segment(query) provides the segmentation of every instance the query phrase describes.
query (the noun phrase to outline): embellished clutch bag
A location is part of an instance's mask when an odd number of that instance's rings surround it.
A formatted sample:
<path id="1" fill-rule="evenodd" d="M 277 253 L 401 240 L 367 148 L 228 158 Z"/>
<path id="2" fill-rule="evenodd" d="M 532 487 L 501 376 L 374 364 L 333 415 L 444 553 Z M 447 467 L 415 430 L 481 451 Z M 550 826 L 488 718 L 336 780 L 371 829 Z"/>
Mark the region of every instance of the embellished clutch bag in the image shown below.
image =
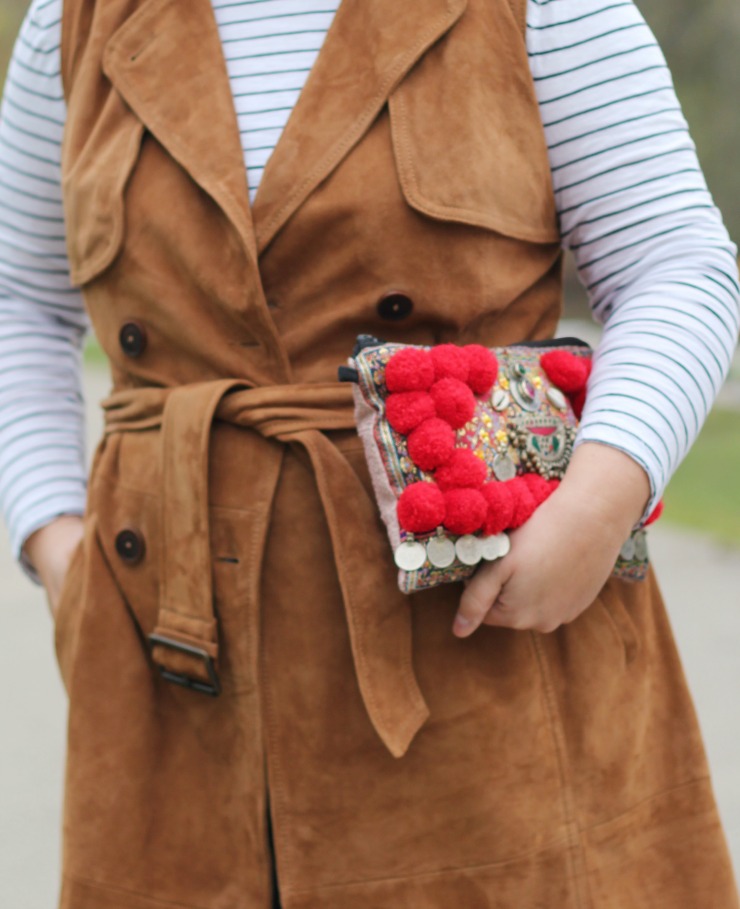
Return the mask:
<path id="1" fill-rule="evenodd" d="M 340 367 L 340 379 L 353 381 L 356 424 L 365 450 L 376 498 L 394 552 L 400 590 L 407 593 L 469 578 L 481 560 L 496 560 L 509 552 L 508 531 L 521 526 L 557 486 L 568 466 L 584 401 L 593 352 L 585 342 L 568 338 L 489 349 L 479 345 L 426 347 L 388 343 L 360 335 L 348 367 Z M 627 540 L 614 570 L 618 577 L 642 580 L 647 570 L 647 550 L 644 530 L 637 530 Z"/>

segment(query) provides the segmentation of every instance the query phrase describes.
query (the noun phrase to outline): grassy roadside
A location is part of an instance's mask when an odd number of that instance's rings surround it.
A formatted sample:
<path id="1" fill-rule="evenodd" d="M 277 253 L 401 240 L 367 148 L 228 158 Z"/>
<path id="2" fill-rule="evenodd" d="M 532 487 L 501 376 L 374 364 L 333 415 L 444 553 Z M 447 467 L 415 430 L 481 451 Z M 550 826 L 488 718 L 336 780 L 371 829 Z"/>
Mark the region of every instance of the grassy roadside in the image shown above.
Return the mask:
<path id="1" fill-rule="evenodd" d="M 83 362 L 86 367 L 99 368 L 107 367 L 107 358 L 97 341 L 92 335 L 89 335 L 84 348 L 83 357 Z"/>
<path id="2" fill-rule="evenodd" d="M 721 542 L 740 547 L 740 412 L 716 409 L 710 415 L 696 443 L 674 476 L 665 494 L 665 511 L 662 521 L 702 531 Z"/>

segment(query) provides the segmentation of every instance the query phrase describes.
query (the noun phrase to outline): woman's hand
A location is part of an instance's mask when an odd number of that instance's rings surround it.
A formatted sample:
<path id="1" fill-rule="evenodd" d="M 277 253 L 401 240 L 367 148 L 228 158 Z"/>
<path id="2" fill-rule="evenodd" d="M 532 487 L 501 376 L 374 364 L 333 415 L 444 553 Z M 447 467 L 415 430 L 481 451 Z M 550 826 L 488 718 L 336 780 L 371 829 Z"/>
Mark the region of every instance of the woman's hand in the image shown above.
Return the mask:
<path id="1" fill-rule="evenodd" d="M 24 548 L 26 555 L 38 573 L 45 588 L 52 616 L 56 619 L 56 612 L 60 594 L 72 555 L 83 535 L 83 519 L 78 516 L 66 515 L 58 518 L 33 533 L 26 542 Z"/>
<path id="2" fill-rule="evenodd" d="M 522 527 L 511 534 L 512 549 L 502 560 L 482 566 L 466 586 L 452 630 L 459 638 L 472 634 L 481 623 L 517 629 L 549 632 L 573 620 L 591 604 L 610 575 L 622 546 L 646 506 L 650 491 L 647 475 L 633 459 L 617 449 L 595 443 L 584 443 L 576 449 L 565 477 L 556 492 L 542 504 Z"/>

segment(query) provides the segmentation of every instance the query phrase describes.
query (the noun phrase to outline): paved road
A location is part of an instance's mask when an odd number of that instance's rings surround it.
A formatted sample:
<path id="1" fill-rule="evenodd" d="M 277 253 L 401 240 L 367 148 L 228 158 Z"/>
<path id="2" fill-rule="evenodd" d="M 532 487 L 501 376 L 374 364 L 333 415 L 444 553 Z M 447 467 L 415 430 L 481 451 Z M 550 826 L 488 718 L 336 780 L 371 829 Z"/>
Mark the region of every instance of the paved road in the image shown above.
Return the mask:
<path id="1" fill-rule="evenodd" d="M 7 555 L 6 541 L 0 533 L 0 640 L 3 644 L 0 663 L 0 906 L 15 909 L 54 909 L 59 865 L 59 834 L 64 732 L 66 704 L 53 657 L 51 623 L 41 593 L 30 585 Z M 740 713 L 736 707 L 740 681 L 740 550 L 722 549 L 693 534 L 658 526 L 651 531 L 651 547 L 701 718 L 714 775 L 715 786 L 737 867 L 740 871 Z M 88 378 L 90 402 L 98 400 L 105 391 L 99 373 Z M 98 419 L 91 420 L 90 436 L 97 435 Z"/>

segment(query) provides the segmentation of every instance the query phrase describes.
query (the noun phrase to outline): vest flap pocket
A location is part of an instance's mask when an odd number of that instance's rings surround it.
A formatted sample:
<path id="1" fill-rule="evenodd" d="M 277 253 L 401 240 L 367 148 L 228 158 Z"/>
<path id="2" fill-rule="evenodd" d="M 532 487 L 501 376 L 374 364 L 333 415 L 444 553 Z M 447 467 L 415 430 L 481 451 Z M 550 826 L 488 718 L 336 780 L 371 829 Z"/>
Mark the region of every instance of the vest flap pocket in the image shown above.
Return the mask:
<path id="1" fill-rule="evenodd" d="M 138 157 L 144 132 L 144 125 L 126 106 L 118 94 L 111 91 L 99 117 L 86 137 L 83 146 L 75 150 L 73 165 L 68 169 L 63 165 L 63 186 L 68 253 L 72 283 L 78 286 L 86 284 L 103 272 L 115 259 L 122 246 L 125 226 L 124 191 Z M 70 155 L 70 148 L 65 148 L 65 155 Z"/>
<path id="2" fill-rule="evenodd" d="M 485 228 L 521 240 L 543 243 L 560 241 L 546 142 L 521 32 L 507 3 L 486 3 L 485 12 L 463 18 L 444 41 L 433 47 L 391 94 L 389 102 L 393 148 L 401 189 L 408 204 L 420 213 L 431 218 Z"/>

